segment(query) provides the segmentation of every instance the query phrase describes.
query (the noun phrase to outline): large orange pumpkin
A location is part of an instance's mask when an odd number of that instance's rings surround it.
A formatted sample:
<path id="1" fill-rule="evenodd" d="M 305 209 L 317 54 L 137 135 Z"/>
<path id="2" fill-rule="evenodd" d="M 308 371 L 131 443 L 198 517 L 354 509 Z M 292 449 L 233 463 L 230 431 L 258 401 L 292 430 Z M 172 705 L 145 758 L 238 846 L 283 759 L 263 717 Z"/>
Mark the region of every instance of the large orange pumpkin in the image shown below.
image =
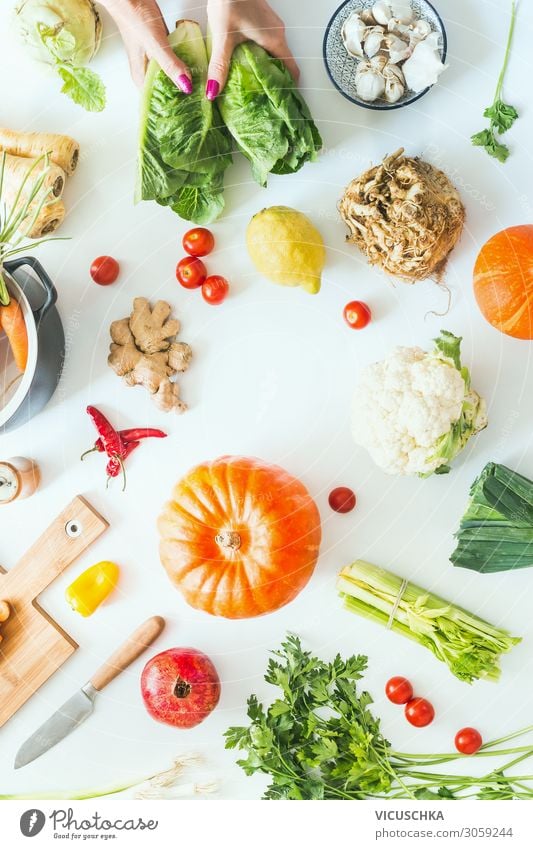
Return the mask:
<path id="1" fill-rule="evenodd" d="M 503 333 L 521 339 L 533 339 L 533 225 L 519 225 L 502 230 L 489 239 L 480 251 L 474 267 L 474 293 L 480 309 L 487 321 Z"/>
<path id="2" fill-rule="evenodd" d="M 317 561 L 321 536 L 320 516 L 314 501 L 302 483 L 283 469 L 254 458 L 238 457 L 223 457 L 194 467 L 174 488 L 172 499 L 165 507 L 158 524 L 161 537 L 160 556 L 168 575 L 180 590 L 189 604 L 212 614 L 234 619 L 252 617 L 276 610 L 294 599 L 309 580 Z"/>

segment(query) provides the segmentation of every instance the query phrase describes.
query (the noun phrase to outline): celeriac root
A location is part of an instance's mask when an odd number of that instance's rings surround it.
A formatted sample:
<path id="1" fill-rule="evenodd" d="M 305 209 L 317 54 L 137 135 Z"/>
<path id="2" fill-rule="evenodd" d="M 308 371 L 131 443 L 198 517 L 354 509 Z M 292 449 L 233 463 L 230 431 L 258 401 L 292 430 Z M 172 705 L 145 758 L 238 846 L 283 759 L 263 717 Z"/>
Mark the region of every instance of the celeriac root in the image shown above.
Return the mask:
<path id="1" fill-rule="evenodd" d="M 433 276 L 440 283 L 448 256 L 460 237 L 465 219 L 465 211 L 458 192 L 444 173 L 425 161 L 404 156 L 402 149 L 385 158 L 381 164 L 368 170 L 349 184 L 339 205 L 339 211 L 350 232 L 346 240 L 356 245 L 364 252 L 370 264 L 377 265 L 389 274 L 411 283 Z"/>

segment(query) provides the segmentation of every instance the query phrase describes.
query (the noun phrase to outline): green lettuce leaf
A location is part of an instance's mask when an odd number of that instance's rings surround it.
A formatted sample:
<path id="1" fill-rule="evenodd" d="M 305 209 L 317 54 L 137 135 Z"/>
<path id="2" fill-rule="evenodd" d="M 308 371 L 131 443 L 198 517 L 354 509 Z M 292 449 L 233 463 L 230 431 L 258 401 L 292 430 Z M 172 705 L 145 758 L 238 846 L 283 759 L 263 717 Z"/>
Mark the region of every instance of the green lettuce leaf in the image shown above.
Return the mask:
<path id="1" fill-rule="evenodd" d="M 223 183 L 224 171 L 231 163 L 231 139 L 223 124 L 216 103 L 209 102 L 204 94 L 207 76 L 207 53 L 199 25 L 191 21 L 181 21 L 169 39 L 174 52 L 186 63 L 192 74 L 193 92 L 189 96 L 182 93 L 153 60 L 149 66 L 145 82 L 140 133 L 138 167 L 135 200 L 155 200 L 162 205 L 170 207 L 182 217 L 199 224 L 211 223 L 223 210 Z"/>
<path id="2" fill-rule="evenodd" d="M 223 119 L 239 149 L 250 161 L 254 178 L 262 186 L 266 185 L 268 173 L 284 174 L 296 172 L 308 161 L 316 160 L 322 141 L 308 108 L 283 62 L 270 56 L 264 49 L 251 41 L 238 46 L 234 52 L 226 85 L 219 99 L 219 107 Z"/>

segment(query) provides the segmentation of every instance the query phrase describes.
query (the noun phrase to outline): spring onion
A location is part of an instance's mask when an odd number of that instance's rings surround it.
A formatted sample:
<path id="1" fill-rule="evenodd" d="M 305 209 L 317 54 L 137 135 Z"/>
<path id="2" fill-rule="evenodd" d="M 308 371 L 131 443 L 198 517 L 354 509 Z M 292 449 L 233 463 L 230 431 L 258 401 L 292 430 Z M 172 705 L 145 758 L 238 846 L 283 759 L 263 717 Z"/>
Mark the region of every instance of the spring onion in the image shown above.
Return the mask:
<path id="1" fill-rule="evenodd" d="M 360 560 L 342 569 L 338 578 L 337 587 L 347 609 L 382 624 L 430 649 L 437 658 L 445 663 L 456 677 L 469 683 L 481 678 L 497 681 L 500 675 L 499 656 L 510 651 L 521 639 L 510 636 L 508 632 L 491 625 L 473 614 L 410 582 L 404 581 L 398 576 L 381 568 Z"/>

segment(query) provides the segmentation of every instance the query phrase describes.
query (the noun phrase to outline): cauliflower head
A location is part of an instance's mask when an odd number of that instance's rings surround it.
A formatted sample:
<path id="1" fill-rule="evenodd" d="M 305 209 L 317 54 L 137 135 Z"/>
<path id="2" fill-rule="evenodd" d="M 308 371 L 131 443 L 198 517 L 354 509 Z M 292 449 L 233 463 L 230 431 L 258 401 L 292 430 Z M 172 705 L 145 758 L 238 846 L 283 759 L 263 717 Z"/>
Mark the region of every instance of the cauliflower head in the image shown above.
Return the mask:
<path id="1" fill-rule="evenodd" d="M 428 476 L 433 473 L 449 472 L 449 463 L 465 446 L 469 438 L 487 426 L 486 403 L 471 387 L 469 371 L 460 364 L 460 338 L 442 330 L 431 353 L 416 347 L 398 347 L 387 358 L 364 369 L 354 396 L 352 412 L 352 431 L 356 443 L 367 450 L 376 464 L 389 474 Z"/>

